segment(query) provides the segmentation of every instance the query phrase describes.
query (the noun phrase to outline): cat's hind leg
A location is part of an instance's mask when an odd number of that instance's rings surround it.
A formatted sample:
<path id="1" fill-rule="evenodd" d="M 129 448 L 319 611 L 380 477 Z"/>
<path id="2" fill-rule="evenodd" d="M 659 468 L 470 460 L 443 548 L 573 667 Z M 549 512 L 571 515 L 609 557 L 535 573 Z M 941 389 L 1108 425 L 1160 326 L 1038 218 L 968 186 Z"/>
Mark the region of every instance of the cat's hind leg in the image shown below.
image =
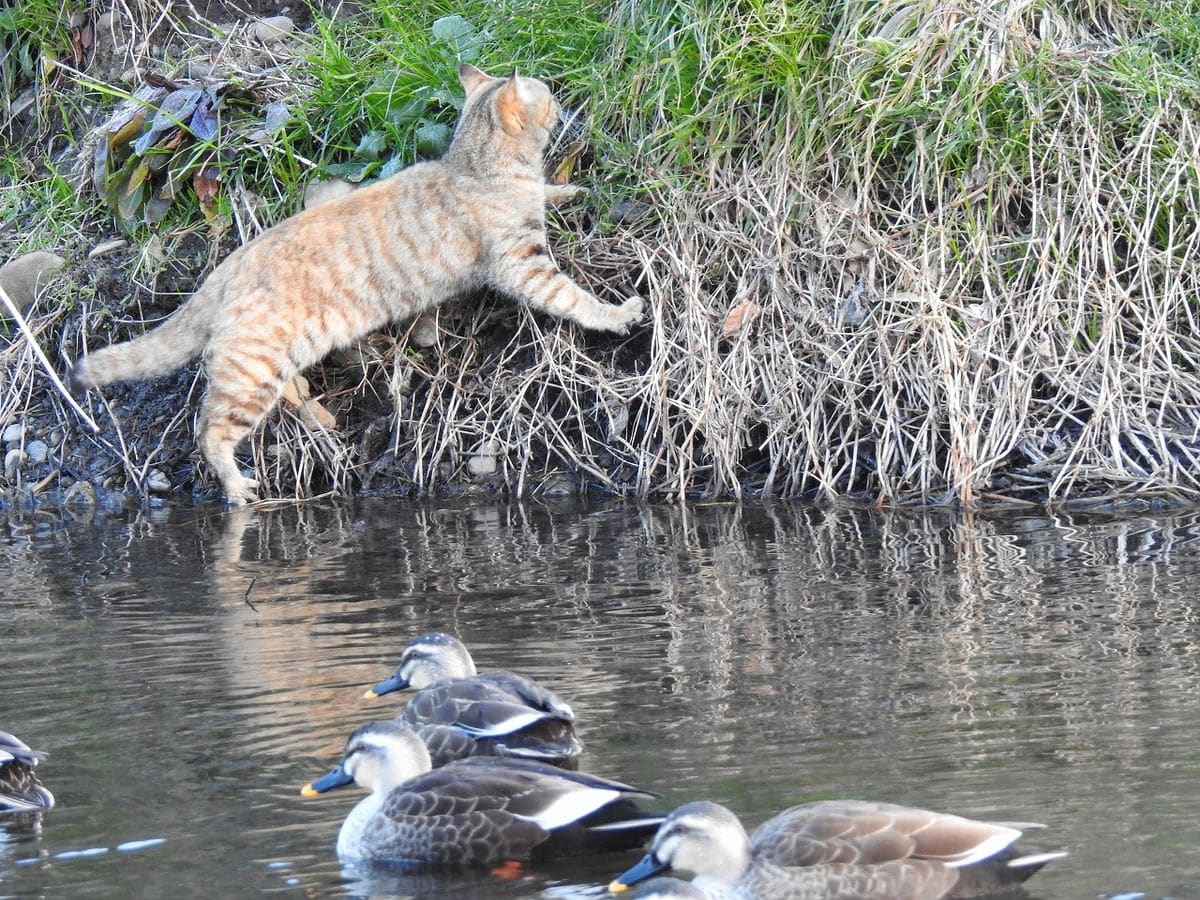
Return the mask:
<path id="1" fill-rule="evenodd" d="M 202 406 L 199 444 L 203 455 L 215 471 L 228 502 L 236 506 L 256 500 L 257 481 L 243 475 L 235 459 L 236 447 L 256 429 L 280 397 L 284 384 L 295 374 L 295 370 L 276 348 L 243 344 L 235 347 L 211 346 L 207 366 L 209 389 Z"/>

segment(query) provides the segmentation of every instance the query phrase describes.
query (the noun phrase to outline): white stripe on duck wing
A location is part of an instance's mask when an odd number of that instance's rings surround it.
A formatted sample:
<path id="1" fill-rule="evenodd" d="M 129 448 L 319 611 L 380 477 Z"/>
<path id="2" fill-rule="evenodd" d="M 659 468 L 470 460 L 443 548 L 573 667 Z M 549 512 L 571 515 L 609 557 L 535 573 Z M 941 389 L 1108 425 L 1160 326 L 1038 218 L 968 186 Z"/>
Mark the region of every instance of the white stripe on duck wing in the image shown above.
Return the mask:
<path id="1" fill-rule="evenodd" d="M 734 813 L 707 800 L 686 804 L 668 816 L 644 858 L 610 885 L 615 892 L 671 869 L 694 873 L 693 883 L 708 895 L 735 898 L 859 898 L 863 900 L 934 900 L 944 896 L 971 897 L 1012 889 L 1049 861 L 1067 855 L 1060 852 L 1018 856 L 1012 846 L 1023 834 L 1009 825 L 976 821 L 953 815 L 883 803 L 836 799 L 793 807 L 765 823 L 749 838 Z"/>
<path id="2" fill-rule="evenodd" d="M 398 690 L 413 689 L 417 691 L 396 719 L 417 729 L 427 725 L 445 725 L 459 728 L 474 741 L 469 754 L 531 758 L 559 764 L 573 759 L 583 748 L 573 730 L 574 714 L 570 707 L 552 692 L 530 680 L 510 672 L 498 671 L 477 675 L 473 661 L 465 646 L 451 635 L 435 632 L 417 636 L 405 648 L 395 674 L 366 693 L 370 698 Z M 446 761 L 435 752 L 435 765 Z"/>
<path id="3" fill-rule="evenodd" d="M 52 793 L 44 787 L 34 770 L 45 754 L 31 748 L 18 738 L 8 732 L 0 731 L 0 813 L 44 810 L 53 807 L 55 801 Z"/>
<path id="4" fill-rule="evenodd" d="M 411 730 L 391 721 L 364 725 L 349 738 L 341 765 L 303 790 L 310 796 L 354 781 L 372 792 L 348 814 L 338 838 L 338 856 L 389 864 L 447 866 L 492 866 L 500 863 L 630 848 L 643 844 L 663 820 L 639 809 L 638 801 L 655 795 L 620 783 L 582 773 L 567 772 L 535 761 L 493 758 L 469 758 L 432 771 L 425 746 Z"/>

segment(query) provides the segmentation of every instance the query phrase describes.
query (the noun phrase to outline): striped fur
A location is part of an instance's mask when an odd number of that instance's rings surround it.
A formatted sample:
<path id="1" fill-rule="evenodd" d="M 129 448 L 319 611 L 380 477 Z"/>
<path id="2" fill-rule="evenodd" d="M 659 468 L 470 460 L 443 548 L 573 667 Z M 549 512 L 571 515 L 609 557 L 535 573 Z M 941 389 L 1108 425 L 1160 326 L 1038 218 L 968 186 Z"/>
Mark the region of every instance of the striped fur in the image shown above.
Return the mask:
<path id="1" fill-rule="evenodd" d="M 394 320 L 413 316 L 466 293 L 488 287 L 585 328 L 623 333 L 641 317 L 642 301 L 634 296 L 619 305 L 605 304 L 560 272 L 546 250 L 545 205 L 573 197 L 577 188 L 544 184 L 541 157 L 559 113 L 558 105 L 543 82 L 525 77 L 493 78 L 467 64 L 458 70 L 467 98 L 451 144 L 441 160 L 416 164 L 381 182 L 297 214 L 270 229 L 232 253 L 169 321 L 143 336 L 79 358 L 69 376 L 74 391 L 130 379 L 144 379 L 168 373 L 203 352 L 209 385 L 201 412 L 199 445 L 232 504 L 254 500 L 256 484 L 240 472 L 234 456 L 235 447 L 261 423 L 291 378 L 329 353 Z"/>

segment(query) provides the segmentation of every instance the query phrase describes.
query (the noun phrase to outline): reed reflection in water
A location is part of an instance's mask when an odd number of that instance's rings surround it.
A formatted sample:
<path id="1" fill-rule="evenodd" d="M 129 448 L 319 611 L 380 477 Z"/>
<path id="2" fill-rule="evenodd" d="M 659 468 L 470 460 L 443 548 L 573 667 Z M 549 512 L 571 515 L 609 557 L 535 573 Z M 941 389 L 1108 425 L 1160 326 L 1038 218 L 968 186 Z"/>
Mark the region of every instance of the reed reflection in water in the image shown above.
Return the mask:
<path id="1" fill-rule="evenodd" d="M 92 522 L 11 519 L 0 547 L 5 694 L 1 726 L 52 752 L 40 770 L 59 800 L 39 836 L 10 829 L 0 847 L 0 895 L 241 894 L 264 890 L 404 892 L 421 896 L 603 896 L 602 886 L 630 861 L 624 857 L 559 864 L 503 885 L 477 875 L 404 878 L 340 871 L 331 846 L 353 792 L 303 802 L 297 788 L 329 767 L 354 725 L 391 714 L 398 700 L 362 701 L 361 692 L 390 671 L 403 644 L 418 630 L 452 630 L 467 642 L 481 667 L 514 668 L 568 697 L 578 714 L 585 769 L 662 792 L 664 809 L 701 796 L 725 802 L 751 826 L 786 805 L 820 797 L 854 796 L 934 807 L 990 819 L 1041 820 L 1050 828 L 1029 843 L 1072 852 L 1028 884 L 1037 897 L 1200 896 L 1196 701 L 1200 628 L 1192 589 L 1200 563 L 1200 519 L 982 518 L 769 506 L 644 507 L 620 504 L 434 505 L 374 501 L 269 512 L 173 509 Z M 114 851 L 123 841 L 162 837 L 167 842 L 132 854 Z M 108 847 L 103 855 L 61 860 L 55 853 Z"/>

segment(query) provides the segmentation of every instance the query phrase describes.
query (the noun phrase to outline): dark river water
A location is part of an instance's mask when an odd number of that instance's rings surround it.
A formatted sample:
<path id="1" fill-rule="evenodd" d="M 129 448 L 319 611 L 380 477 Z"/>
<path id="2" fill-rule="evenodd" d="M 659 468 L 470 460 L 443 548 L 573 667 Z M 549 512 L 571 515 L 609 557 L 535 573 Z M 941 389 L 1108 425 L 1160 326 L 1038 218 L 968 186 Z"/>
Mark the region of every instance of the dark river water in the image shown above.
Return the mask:
<path id="1" fill-rule="evenodd" d="M 239 896 L 260 893 L 442 897 L 597 897 L 634 854 L 556 864 L 501 884 L 485 875 L 405 877 L 341 871 L 332 848 L 342 817 L 360 796 L 354 788 L 304 801 L 298 789 L 333 764 L 354 725 L 393 714 L 398 700 L 362 700 L 362 690 L 389 674 L 405 641 L 422 630 L 453 630 L 471 647 L 481 669 L 505 667 L 536 677 L 568 699 L 578 715 L 586 770 L 659 791 L 663 810 L 702 797 L 725 802 L 751 826 L 793 802 L 837 796 L 894 801 L 1000 820 L 1045 822 L 1025 846 L 1071 851 L 1028 883 L 1034 898 L 1200 897 L 1200 516 L 1149 519 L 981 518 L 774 506 L 490 505 L 441 506 L 372 500 L 358 505 L 232 513 L 216 508 L 165 508 L 101 522 L 7 519 L 0 543 L 0 727 L 51 753 L 38 771 L 59 800 L 37 831 L 0 824 L 0 896 Z"/>

